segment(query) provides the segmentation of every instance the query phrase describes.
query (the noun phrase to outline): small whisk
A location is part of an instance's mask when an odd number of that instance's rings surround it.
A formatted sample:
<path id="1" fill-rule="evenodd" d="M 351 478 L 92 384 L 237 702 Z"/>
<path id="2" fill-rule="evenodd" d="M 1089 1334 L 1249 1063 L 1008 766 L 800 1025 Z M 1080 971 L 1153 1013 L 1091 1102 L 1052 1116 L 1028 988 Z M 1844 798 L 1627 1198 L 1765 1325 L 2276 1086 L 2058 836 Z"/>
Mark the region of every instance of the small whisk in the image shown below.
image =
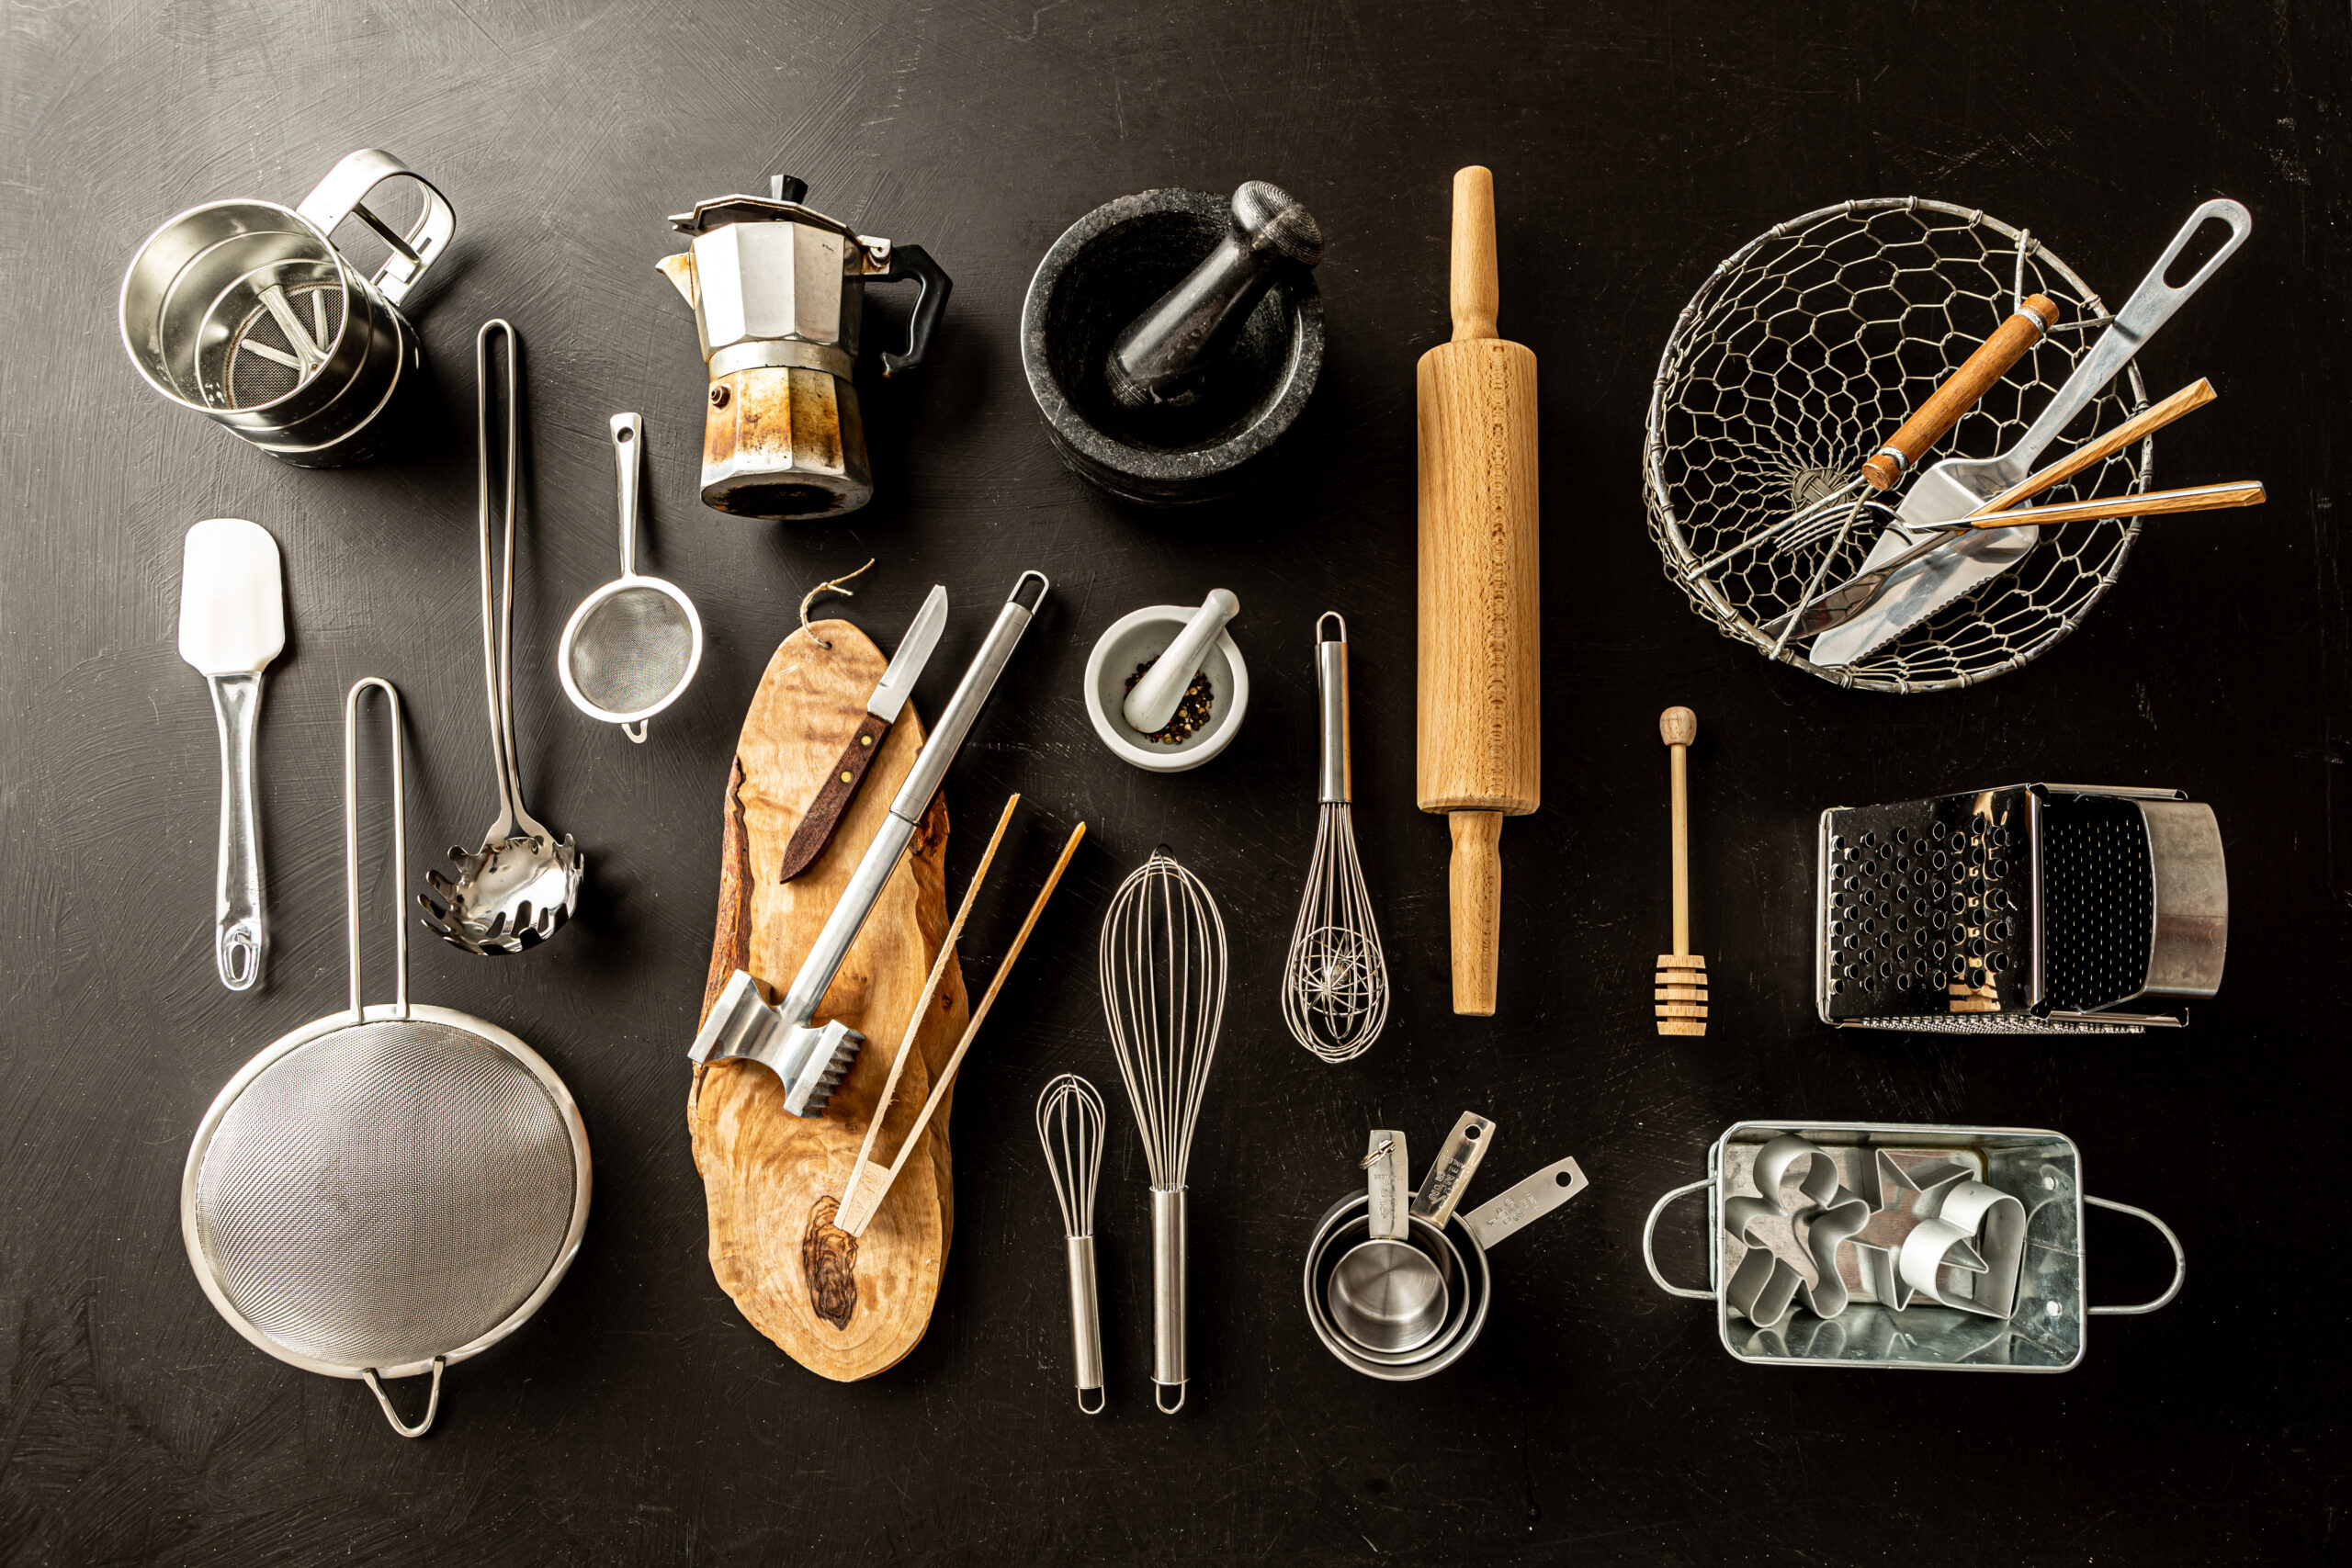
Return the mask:
<path id="1" fill-rule="evenodd" d="M 1285 964 L 1282 998 L 1284 1020 L 1297 1042 L 1329 1063 L 1347 1062 L 1369 1048 L 1385 1024 L 1389 997 L 1387 971 L 1352 831 L 1346 623 L 1336 612 L 1327 612 L 1317 622 L 1317 660 L 1321 719 L 1320 802 L 1316 846 Z M 1338 636 L 1325 637 L 1325 623 L 1337 623 Z"/>
<path id="2" fill-rule="evenodd" d="M 1035 1122 L 1059 1205 L 1065 1231 L 1076 1386 L 1080 1410 L 1090 1415 L 1102 1413 L 1106 1402 L 1100 1328 L 1099 1298 L 1093 1231 L 1093 1208 L 1105 1134 L 1105 1108 L 1100 1094 L 1086 1078 L 1067 1073 L 1050 1080 L 1039 1096 Z"/>
<path id="3" fill-rule="evenodd" d="M 1206 888 L 1162 848 L 1122 882 L 1106 912 L 1100 947 L 1100 974 L 1108 1032 L 1139 1129 L 1150 1180 L 1153 1242 L 1155 1404 L 1166 1415 L 1182 1409 L 1187 1382 L 1185 1172 L 1220 1027 L 1227 989 L 1227 949 L 1221 916 Z"/>

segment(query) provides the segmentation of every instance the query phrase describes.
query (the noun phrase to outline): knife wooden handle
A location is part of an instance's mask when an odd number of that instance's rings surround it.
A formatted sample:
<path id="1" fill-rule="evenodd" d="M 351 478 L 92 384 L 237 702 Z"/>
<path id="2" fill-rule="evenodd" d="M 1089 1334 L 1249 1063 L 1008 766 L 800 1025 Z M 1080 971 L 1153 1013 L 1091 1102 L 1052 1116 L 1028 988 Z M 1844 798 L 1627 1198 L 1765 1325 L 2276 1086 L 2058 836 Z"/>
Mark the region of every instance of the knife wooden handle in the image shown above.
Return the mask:
<path id="1" fill-rule="evenodd" d="M 820 789 L 803 814 L 785 849 L 778 881 L 789 881 L 805 870 L 822 850 L 871 764 L 891 724 L 867 712 Z"/>
<path id="2" fill-rule="evenodd" d="M 2264 485 L 2256 480 L 2102 498 L 2036 507 L 2025 507 L 1968 519 L 1971 529 L 1987 529 L 2026 525 L 2049 525 L 2071 522 L 2188 513 L 2264 504 L 2267 497 Z"/>
<path id="3" fill-rule="evenodd" d="M 2058 307 L 2044 295 L 2030 296 L 1898 429 L 1893 437 L 1861 466 L 1863 477 L 1873 489 L 1883 491 L 1894 485 L 1920 458 L 2057 321 Z"/>
<path id="4" fill-rule="evenodd" d="M 2208 379 L 2200 378 L 2100 436 L 2080 446 L 2063 459 L 2041 469 L 1977 508 L 1977 513 L 1987 515 L 2006 511 L 2120 451 L 2192 411 L 2214 400 L 2217 395 Z"/>

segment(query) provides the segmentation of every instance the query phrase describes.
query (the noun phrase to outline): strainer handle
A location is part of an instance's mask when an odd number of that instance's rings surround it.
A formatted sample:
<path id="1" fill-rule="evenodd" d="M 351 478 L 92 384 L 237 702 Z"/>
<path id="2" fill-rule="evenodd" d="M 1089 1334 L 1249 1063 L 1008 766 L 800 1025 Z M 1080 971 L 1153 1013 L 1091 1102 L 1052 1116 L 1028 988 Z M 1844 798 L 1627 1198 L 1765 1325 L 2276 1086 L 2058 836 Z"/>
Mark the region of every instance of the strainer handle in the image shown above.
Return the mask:
<path id="1" fill-rule="evenodd" d="M 634 558 L 639 493 L 640 456 L 643 429 L 641 417 L 633 412 L 612 415 L 609 427 L 616 468 L 617 496 L 620 538 L 621 574 L 625 578 L 635 576 Z"/>
<path id="2" fill-rule="evenodd" d="M 357 716 L 361 695 L 371 687 L 382 690 L 387 698 L 391 764 L 393 906 L 396 959 L 396 987 L 393 1018 L 404 1020 L 410 1017 L 407 979 L 407 947 L 404 816 L 404 765 L 401 705 L 398 690 L 381 677 L 366 677 L 356 682 L 347 694 L 345 716 L 344 773 L 346 886 L 351 1012 L 354 1023 L 367 1021 L 361 987 L 361 931 L 356 763 Z"/>
<path id="3" fill-rule="evenodd" d="M 391 253 L 370 280 L 388 301 L 399 306 L 446 248 L 454 232 L 454 210 L 432 184 L 388 152 L 365 148 L 346 155 L 323 177 L 295 210 L 331 240 L 334 230 L 348 218 L 356 217 L 390 246 Z M 396 177 L 413 179 L 425 194 L 424 210 L 405 234 L 396 231 L 363 204 L 366 197 L 386 180 Z"/>

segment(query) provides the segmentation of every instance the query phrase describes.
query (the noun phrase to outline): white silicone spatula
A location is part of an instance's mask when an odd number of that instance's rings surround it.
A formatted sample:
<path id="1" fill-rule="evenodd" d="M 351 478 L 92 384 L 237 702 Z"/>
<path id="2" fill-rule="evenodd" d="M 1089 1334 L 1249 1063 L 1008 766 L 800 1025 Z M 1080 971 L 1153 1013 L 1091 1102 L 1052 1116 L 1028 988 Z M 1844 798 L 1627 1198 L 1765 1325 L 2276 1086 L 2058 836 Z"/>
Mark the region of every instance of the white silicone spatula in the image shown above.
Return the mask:
<path id="1" fill-rule="evenodd" d="M 222 774 L 217 891 L 216 959 L 220 980 L 232 991 L 245 991 L 259 983 L 267 942 L 254 776 L 262 672 L 284 647 L 283 586 L 279 551 L 269 533 L 249 521 L 224 518 L 199 522 L 186 535 L 179 626 L 180 656 L 208 679 L 219 723 Z"/>

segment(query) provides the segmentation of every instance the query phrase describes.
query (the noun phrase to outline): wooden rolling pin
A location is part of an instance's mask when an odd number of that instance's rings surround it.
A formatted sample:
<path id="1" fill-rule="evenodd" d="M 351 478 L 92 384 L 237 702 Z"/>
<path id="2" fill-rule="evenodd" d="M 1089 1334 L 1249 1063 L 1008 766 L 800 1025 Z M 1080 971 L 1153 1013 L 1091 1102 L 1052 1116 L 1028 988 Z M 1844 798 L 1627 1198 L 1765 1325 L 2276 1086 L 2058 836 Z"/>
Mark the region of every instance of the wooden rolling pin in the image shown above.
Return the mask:
<path id="1" fill-rule="evenodd" d="M 1491 173 L 1474 165 L 1458 171 L 1453 186 L 1450 300 L 1453 339 L 1424 354 L 1417 370 L 1419 471 L 1418 797 L 1421 810 L 1449 815 L 1453 843 L 1449 877 L 1453 1011 L 1491 1016 L 1496 1008 L 1500 901 L 1499 831 L 1502 817 L 1533 812 L 1540 804 L 1540 758 L 1536 360 L 1528 347 L 1497 337 L 1498 291 Z"/>

